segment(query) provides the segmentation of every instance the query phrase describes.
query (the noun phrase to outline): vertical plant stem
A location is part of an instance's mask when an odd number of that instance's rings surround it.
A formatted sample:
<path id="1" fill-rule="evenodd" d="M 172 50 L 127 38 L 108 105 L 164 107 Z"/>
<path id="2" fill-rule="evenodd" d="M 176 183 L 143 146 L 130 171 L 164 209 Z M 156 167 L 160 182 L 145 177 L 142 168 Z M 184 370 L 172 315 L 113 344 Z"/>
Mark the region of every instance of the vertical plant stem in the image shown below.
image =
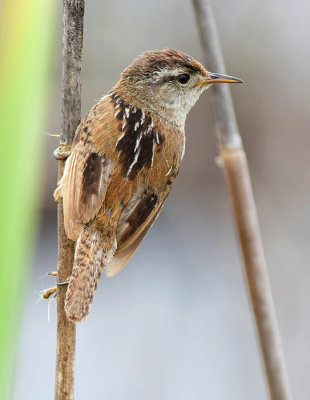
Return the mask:
<path id="1" fill-rule="evenodd" d="M 60 146 L 56 155 L 58 159 L 58 178 L 60 179 L 63 173 L 65 161 L 60 157 L 69 151 L 71 146 L 76 129 L 80 121 L 81 115 L 81 64 L 83 37 L 84 0 L 63 0 L 63 44 L 62 55 L 63 65 L 62 88 L 62 129 Z M 73 400 L 74 396 L 74 372 L 75 350 L 75 324 L 67 320 L 64 308 L 64 302 L 66 291 L 66 285 L 59 285 L 57 288 L 57 342 L 56 365 L 55 396 L 55 400 Z M 74 256 L 74 243 L 67 238 L 64 227 L 63 208 L 62 204 L 58 204 L 58 283 L 64 282 L 70 276 L 72 268 Z"/>
<path id="2" fill-rule="evenodd" d="M 213 89 L 214 97 L 214 108 L 216 119 L 219 149 L 231 198 L 244 264 L 250 297 L 253 309 L 269 388 L 270 398 L 274 400 L 287 400 L 291 399 L 290 389 L 279 331 L 276 319 L 259 226 L 249 172 L 245 153 L 242 146 L 242 142 L 236 120 L 232 101 L 228 85 L 214 85 Z M 224 61 L 217 33 L 215 20 L 209 0 L 193 0 L 201 40 L 207 65 L 212 72 L 225 73 Z"/>

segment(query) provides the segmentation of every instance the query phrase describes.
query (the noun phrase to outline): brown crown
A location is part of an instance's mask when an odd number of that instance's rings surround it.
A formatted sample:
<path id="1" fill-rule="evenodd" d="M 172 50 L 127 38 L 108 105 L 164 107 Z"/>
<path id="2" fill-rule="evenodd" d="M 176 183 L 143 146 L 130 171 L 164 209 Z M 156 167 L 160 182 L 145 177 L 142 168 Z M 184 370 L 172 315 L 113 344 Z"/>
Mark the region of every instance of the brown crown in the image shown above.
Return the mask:
<path id="1" fill-rule="evenodd" d="M 163 50 L 157 50 L 144 52 L 142 55 L 135 59 L 129 67 L 124 70 L 122 74 L 124 78 L 128 78 L 134 74 L 141 75 L 148 77 L 152 75 L 156 72 L 166 68 L 170 68 L 173 69 L 178 67 L 184 69 L 195 72 L 198 72 L 205 76 L 206 70 L 201 64 L 191 57 L 184 52 L 173 49 L 165 49 Z"/>

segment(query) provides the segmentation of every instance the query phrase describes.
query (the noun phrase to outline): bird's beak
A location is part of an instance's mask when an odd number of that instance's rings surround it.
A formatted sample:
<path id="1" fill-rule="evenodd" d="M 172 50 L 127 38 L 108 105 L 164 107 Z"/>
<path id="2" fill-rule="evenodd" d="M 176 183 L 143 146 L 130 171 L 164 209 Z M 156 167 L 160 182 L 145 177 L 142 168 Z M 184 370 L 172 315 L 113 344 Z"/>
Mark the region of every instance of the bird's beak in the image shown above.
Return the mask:
<path id="1" fill-rule="evenodd" d="M 200 81 L 196 84 L 199 85 L 203 85 L 217 83 L 244 83 L 244 81 L 238 78 L 232 76 L 221 74 L 213 73 L 209 72 L 208 74 L 209 76 L 206 80 Z"/>

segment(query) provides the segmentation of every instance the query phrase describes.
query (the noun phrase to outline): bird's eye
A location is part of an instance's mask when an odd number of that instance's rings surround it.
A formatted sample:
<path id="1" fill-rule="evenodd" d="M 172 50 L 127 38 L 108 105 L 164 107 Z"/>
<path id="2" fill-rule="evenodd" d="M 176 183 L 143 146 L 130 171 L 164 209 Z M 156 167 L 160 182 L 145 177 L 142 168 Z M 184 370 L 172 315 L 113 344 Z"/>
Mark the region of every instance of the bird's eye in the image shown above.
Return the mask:
<path id="1" fill-rule="evenodd" d="M 181 73 L 183 74 L 180 74 L 176 76 L 176 80 L 181 84 L 183 85 L 187 83 L 188 82 L 190 78 L 189 74 L 185 73 Z"/>

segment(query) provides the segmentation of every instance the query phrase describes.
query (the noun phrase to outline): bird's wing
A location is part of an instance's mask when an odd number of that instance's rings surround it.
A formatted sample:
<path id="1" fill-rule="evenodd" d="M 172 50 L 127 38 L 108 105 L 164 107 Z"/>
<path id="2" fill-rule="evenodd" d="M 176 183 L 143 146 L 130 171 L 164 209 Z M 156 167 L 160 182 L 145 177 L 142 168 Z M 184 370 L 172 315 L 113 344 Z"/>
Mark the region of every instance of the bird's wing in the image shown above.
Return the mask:
<path id="1" fill-rule="evenodd" d="M 136 200 L 134 195 L 133 200 L 128 204 L 127 209 L 123 213 L 119 221 L 117 232 L 117 250 L 113 257 L 105 267 L 104 270 L 106 276 L 113 276 L 119 272 L 126 264 L 132 256 L 149 229 L 154 223 L 158 216 L 170 191 L 170 186 L 167 186 L 158 198 L 155 192 L 149 186 L 146 190 L 144 187 Z"/>
<path id="2" fill-rule="evenodd" d="M 55 198 L 62 197 L 63 201 L 65 230 L 70 239 L 76 240 L 86 223 L 93 219 L 100 209 L 104 200 L 106 192 L 114 165 L 111 159 L 105 154 L 96 151 L 96 149 L 89 139 L 95 129 L 99 129 L 99 124 L 94 115 L 89 115 L 95 112 L 92 110 L 84 119 L 77 130 L 71 154 L 66 162 L 64 173 L 55 192 Z"/>

